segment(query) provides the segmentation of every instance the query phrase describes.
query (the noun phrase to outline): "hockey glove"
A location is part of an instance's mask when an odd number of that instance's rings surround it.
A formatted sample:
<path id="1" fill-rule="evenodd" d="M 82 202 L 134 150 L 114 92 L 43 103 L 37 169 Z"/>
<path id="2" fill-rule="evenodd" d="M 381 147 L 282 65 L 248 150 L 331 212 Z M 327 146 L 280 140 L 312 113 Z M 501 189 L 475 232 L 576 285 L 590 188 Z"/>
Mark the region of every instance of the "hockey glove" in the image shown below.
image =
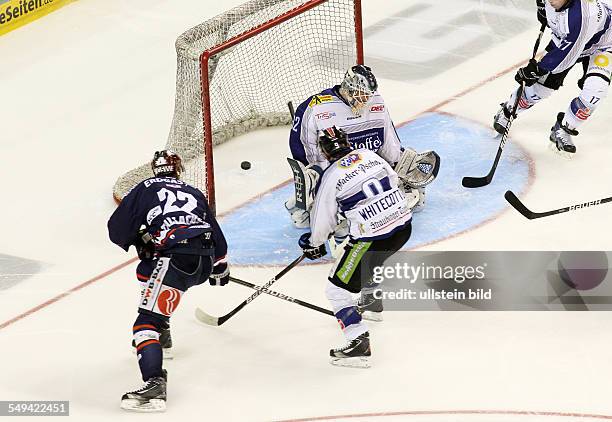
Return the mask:
<path id="1" fill-rule="evenodd" d="M 230 273 L 227 262 L 222 262 L 218 261 L 214 266 L 212 272 L 209 277 L 209 281 L 210 285 L 214 286 L 218 285 L 222 286 L 226 285 L 229 281 Z"/>
<path id="2" fill-rule="evenodd" d="M 152 236 L 144 229 L 142 229 L 138 232 L 136 241 L 134 245 L 136 249 L 138 256 L 140 260 L 150 260 L 154 258 L 155 250 L 155 246 L 152 240 Z"/>
<path id="3" fill-rule="evenodd" d="M 301 235 L 298 244 L 302 249 L 305 257 L 311 260 L 315 260 L 320 258 L 326 255 L 327 251 L 324 243 L 318 246 L 314 246 L 310 244 L 311 233 L 309 232 Z"/>
<path id="4" fill-rule="evenodd" d="M 525 82 L 525 86 L 531 86 L 535 84 L 539 78 L 546 74 L 548 72 L 545 70 L 540 68 L 537 61 L 531 58 L 527 66 L 520 68 L 517 72 L 515 76 L 515 80 L 519 83 Z"/>
<path id="5" fill-rule="evenodd" d="M 545 0 L 536 0 L 537 12 L 537 18 L 541 25 L 546 25 L 547 27 L 547 20 L 545 6 Z"/>

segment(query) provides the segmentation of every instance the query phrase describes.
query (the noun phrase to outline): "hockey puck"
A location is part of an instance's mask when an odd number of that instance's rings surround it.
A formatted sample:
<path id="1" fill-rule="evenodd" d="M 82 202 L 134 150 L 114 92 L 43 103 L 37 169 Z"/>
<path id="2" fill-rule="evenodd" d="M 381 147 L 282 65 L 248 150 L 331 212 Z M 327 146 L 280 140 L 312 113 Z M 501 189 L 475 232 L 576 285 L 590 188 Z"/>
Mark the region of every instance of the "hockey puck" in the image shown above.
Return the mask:
<path id="1" fill-rule="evenodd" d="M 242 161 L 241 166 L 242 169 L 245 170 L 249 170 L 251 167 L 251 163 L 248 161 Z"/>

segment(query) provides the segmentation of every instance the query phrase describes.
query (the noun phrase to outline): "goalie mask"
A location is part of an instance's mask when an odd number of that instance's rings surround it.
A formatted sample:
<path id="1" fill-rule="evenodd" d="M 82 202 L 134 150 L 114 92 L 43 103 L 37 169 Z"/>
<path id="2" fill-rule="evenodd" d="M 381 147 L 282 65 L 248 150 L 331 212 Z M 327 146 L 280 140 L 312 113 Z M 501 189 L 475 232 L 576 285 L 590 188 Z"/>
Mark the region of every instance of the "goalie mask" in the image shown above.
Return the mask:
<path id="1" fill-rule="evenodd" d="M 170 176 L 179 179 L 184 169 L 181 158 L 173 150 L 163 150 L 161 151 L 156 151 L 153 158 L 151 165 L 153 172 L 156 177 Z"/>
<path id="2" fill-rule="evenodd" d="M 352 148 L 344 131 L 334 126 L 323 130 L 319 132 L 318 139 L 319 145 L 326 158 L 331 161 L 340 158 L 348 153 Z"/>
<path id="3" fill-rule="evenodd" d="M 370 67 L 363 65 L 357 65 L 350 68 L 346 73 L 343 81 L 340 87 L 340 93 L 349 104 L 354 114 L 358 115 L 368 102 L 377 89 L 378 85 L 375 77 Z"/>

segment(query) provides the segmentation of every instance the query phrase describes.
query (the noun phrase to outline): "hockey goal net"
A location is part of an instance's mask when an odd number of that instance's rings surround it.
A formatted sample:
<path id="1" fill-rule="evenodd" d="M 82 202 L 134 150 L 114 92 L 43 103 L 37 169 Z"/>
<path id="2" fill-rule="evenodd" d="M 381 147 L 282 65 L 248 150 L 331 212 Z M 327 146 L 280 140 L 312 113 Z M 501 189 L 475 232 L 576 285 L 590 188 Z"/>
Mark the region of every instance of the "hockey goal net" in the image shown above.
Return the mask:
<path id="1" fill-rule="evenodd" d="M 266 126 L 287 125 L 292 123 L 286 102 L 299 103 L 309 96 L 341 82 L 347 67 L 363 61 L 361 14 L 361 0 L 251 0 L 209 20 L 183 33 L 176 41 L 177 65 L 175 111 L 166 147 L 177 152 L 183 159 L 186 169 L 183 179 L 204 191 L 214 209 L 216 204 L 213 162 L 213 146 L 224 142 L 238 135 Z M 153 175 L 148 163 L 120 176 L 114 187 L 114 197 L 118 202 L 136 184 Z"/>

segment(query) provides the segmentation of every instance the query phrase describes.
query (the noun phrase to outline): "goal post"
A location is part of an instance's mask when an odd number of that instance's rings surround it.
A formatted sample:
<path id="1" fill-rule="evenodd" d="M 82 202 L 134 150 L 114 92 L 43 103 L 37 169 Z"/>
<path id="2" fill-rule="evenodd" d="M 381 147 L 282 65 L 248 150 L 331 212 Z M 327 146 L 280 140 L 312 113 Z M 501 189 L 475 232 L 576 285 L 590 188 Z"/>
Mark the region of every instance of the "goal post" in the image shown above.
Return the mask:
<path id="1" fill-rule="evenodd" d="M 321 90 L 340 83 L 348 67 L 357 63 L 363 63 L 361 0 L 251 0 L 184 32 L 176 41 L 177 62 L 175 109 L 169 136 L 165 148 L 172 149 L 182 157 L 186 170 L 182 179 L 204 191 L 213 209 L 216 205 L 214 173 L 213 147 L 236 136 L 264 127 L 291 124 L 291 118 L 286 105 L 288 101 L 299 103 Z M 145 164 L 120 176 L 113 189 L 114 198 L 118 201 L 136 184 L 153 174 L 149 166 Z"/>

